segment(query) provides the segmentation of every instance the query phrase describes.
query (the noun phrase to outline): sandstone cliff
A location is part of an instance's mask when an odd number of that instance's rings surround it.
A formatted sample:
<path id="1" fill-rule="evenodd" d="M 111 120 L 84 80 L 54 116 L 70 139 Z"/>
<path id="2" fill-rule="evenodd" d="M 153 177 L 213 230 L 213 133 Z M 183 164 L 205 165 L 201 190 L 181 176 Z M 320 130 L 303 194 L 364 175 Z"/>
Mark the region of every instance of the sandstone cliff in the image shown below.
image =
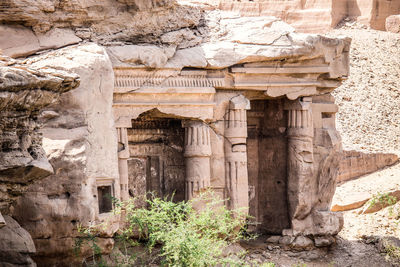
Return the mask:
<path id="1" fill-rule="evenodd" d="M 326 32 L 335 27 L 343 19 L 348 17 L 356 20 L 376 30 L 385 30 L 385 21 L 388 16 L 400 13 L 400 1 L 374 0 L 244 0 L 240 1 L 232 0 L 220 0 L 216 1 L 210 0 L 183 0 L 180 2 L 190 2 L 198 4 L 203 4 L 207 8 L 211 9 L 218 8 L 222 10 L 239 12 L 243 15 L 248 16 L 274 16 L 279 18 L 293 26 L 300 32 L 317 33 Z"/>
<path id="2" fill-rule="evenodd" d="M 31 266 L 35 265 L 29 255 L 35 252 L 35 247 L 29 233 L 18 225 L 9 215 L 15 210 L 13 206 L 17 198 L 22 195 L 30 184 L 53 173 L 53 169 L 48 161 L 42 146 L 42 141 L 39 129 L 38 114 L 43 108 L 57 101 L 61 94 L 79 86 L 79 76 L 63 71 L 48 68 L 39 70 L 29 65 L 23 64 L 0 55 L 0 167 L 0 217 L 4 216 L 5 220 L 0 220 L 0 262 L 6 266 L 14 266 L 18 265 Z M 26 211 L 24 206 L 20 212 Z"/>
<path id="3" fill-rule="evenodd" d="M 117 138 L 111 111 L 113 86 L 114 80 L 111 64 L 104 49 L 93 43 L 79 46 L 66 48 L 46 54 L 28 61 L 32 66 L 39 68 L 47 68 L 51 67 L 78 74 L 81 78 L 80 86 L 76 89 L 63 95 L 58 103 L 50 106 L 40 114 L 39 118 L 43 124 L 41 131 L 43 138 L 43 145 L 50 162 L 54 169 L 54 174 L 31 185 L 17 203 L 13 215 L 22 226 L 30 232 L 37 248 L 37 253 L 34 258 L 37 263 L 44 266 L 56 265 L 60 267 L 59 258 L 63 258 L 65 264 L 78 259 L 73 251 L 76 238 L 79 234 L 77 230 L 79 224 L 88 225 L 101 223 L 104 218 L 99 216 L 97 192 L 97 178 L 108 179 L 118 177 L 117 154 Z M 112 246 L 114 241 L 110 238 L 119 225 L 110 221 L 111 224 L 103 234 L 104 239 L 100 239 L 99 244 L 106 253 Z M 114 197 L 119 198 L 119 186 L 115 183 L 115 193 Z"/>

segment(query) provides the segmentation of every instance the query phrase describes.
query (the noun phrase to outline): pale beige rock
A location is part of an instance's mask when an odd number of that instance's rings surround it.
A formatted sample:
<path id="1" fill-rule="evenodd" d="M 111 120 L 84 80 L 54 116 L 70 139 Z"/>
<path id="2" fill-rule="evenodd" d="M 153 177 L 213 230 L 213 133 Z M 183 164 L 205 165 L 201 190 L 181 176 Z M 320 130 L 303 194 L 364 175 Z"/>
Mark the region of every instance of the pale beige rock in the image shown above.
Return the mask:
<path id="1" fill-rule="evenodd" d="M 370 0 L 357 0 L 355 1 L 349 1 L 348 10 L 348 17 L 354 17 L 360 22 L 371 27 L 372 29 L 381 30 L 385 30 L 385 21 L 388 16 L 400 13 L 400 1 Z"/>
<path id="2" fill-rule="evenodd" d="M 0 25 L 0 36 L 3 36 L 0 39 L 0 48 L 4 55 L 15 57 L 21 57 L 29 55 L 34 53 L 40 49 L 40 45 L 37 38 L 33 32 L 29 29 L 25 27 L 17 25 L 13 26 L 9 25 Z M 5 35 L 8 38 L 4 38 Z"/>
<path id="3" fill-rule="evenodd" d="M 400 15 L 392 15 L 386 18 L 385 27 L 386 31 L 392 32 L 395 33 L 400 33 Z"/>
<path id="4" fill-rule="evenodd" d="M 38 120 L 35 115 L 42 109 L 50 104 L 54 103 L 62 93 L 69 91 L 79 85 L 79 78 L 77 75 L 62 71 L 57 71 L 50 68 L 41 71 L 6 57 L 0 56 L 0 133 L 0 141 L 2 145 L 0 151 L 0 183 L 2 193 L 0 199 L 0 210 L 8 216 L 10 207 L 16 199 L 28 184 L 35 180 L 40 179 L 53 173 L 53 169 L 46 157 L 42 147 L 41 137 L 38 131 Z"/>
<path id="5" fill-rule="evenodd" d="M 37 34 L 37 36 L 40 47 L 41 50 L 50 49 L 55 49 L 69 45 L 78 43 L 83 40 L 75 35 L 73 30 L 69 29 L 66 29 L 54 28 L 49 31 L 43 34 Z"/>
<path id="6" fill-rule="evenodd" d="M 108 47 L 107 50 L 115 57 L 120 61 L 132 65 L 143 65 L 148 67 L 157 68 L 163 67 L 172 56 L 174 55 L 176 47 L 174 46 L 164 47 L 160 47 L 153 45 L 128 45 L 124 46 L 118 46 Z"/>
<path id="7" fill-rule="evenodd" d="M 202 48 L 198 46 L 184 49 L 180 49 L 176 51 L 172 58 L 169 59 L 165 65 L 165 68 L 181 69 L 184 67 L 186 67 L 203 68 L 207 66 L 207 62 L 205 58 L 204 52 Z"/>
<path id="8" fill-rule="evenodd" d="M 208 8 L 213 9 L 218 8 L 222 10 L 239 12 L 242 16 L 274 16 L 280 18 L 294 27 L 298 32 L 317 33 L 321 33 L 326 32 L 333 28 L 343 19 L 347 17 L 355 18 L 360 22 L 374 29 L 381 30 L 385 30 L 385 20 L 389 15 L 399 14 L 400 10 L 400 2 L 396 1 L 374 0 L 323 0 L 303 1 L 299 0 L 287 1 L 272 1 L 268 0 L 246 1 L 223 0 L 215 1 L 201 1 L 206 3 Z M 196 3 L 200 1 L 195 1 L 186 0 L 180 2 L 184 3 L 191 2 Z"/>
<path id="9" fill-rule="evenodd" d="M 84 0 L 69 0 L 61 3 L 45 0 L 39 1 L 13 0 L 1 5 L 0 10 L 0 22 L 3 24 L 18 24 L 31 27 L 35 33 L 45 33 L 54 28 L 65 28 L 74 29 L 79 37 L 85 39 L 94 40 L 103 44 L 113 42 L 142 43 L 146 42 L 151 43 L 158 43 L 159 37 L 167 32 L 171 32 L 186 28 L 192 29 L 196 32 L 202 18 L 201 11 L 195 7 L 188 7 L 177 5 L 175 0 L 151 1 L 136 0 L 130 1 L 105 0 L 100 2 Z M 187 41 L 182 39 L 183 44 Z"/>
<path id="10" fill-rule="evenodd" d="M 8 38 L 1 38 L 0 43 L 0 48 L 3 52 L 3 54 L 14 58 L 27 56 L 42 50 L 58 48 L 73 44 L 79 43 L 81 39 L 75 35 L 71 29 L 53 29 L 43 34 L 36 34 L 28 28 L 17 25 L 0 25 L 0 36 L 8 36 Z"/>

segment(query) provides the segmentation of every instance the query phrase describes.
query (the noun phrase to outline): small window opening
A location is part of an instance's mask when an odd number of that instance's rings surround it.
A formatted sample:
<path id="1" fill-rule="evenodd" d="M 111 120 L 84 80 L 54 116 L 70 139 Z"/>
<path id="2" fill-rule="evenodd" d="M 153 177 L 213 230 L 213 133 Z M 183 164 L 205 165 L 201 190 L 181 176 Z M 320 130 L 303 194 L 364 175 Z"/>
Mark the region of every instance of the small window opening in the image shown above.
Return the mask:
<path id="1" fill-rule="evenodd" d="M 99 186 L 98 188 L 97 186 L 98 197 L 99 213 L 106 213 L 112 211 L 112 187 L 110 186 Z"/>

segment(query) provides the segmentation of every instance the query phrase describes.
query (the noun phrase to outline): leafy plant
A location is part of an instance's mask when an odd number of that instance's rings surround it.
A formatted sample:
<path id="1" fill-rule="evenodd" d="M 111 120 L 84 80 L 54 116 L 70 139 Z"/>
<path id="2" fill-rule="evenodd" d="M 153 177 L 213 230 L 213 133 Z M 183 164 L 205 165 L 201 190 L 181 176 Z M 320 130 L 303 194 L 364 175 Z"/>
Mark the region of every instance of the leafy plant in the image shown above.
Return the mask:
<path id="1" fill-rule="evenodd" d="M 392 196 L 388 193 L 384 193 L 378 192 L 378 193 L 373 195 L 372 197 L 368 202 L 368 207 L 370 208 L 375 206 L 376 205 L 392 205 L 396 203 L 397 202 L 397 198 L 394 196 Z"/>
<path id="2" fill-rule="evenodd" d="M 371 199 L 367 202 L 366 209 L 364 210 L 367 210 L 376 206 L 380 206 L 382 208 L 388 206 L 390 206 L 389 208 L 389 215 L 392 216 L 393 214 L 393 208 L 391 207 L 393 205 L 397 202 L 397 198 L 396 197 L 389 194 L 390 193 L 385 193 L 377 192 L 379 193 L 373 195 Z"/>
<path id="3" fill-rule="evenodd" d="M 200 197 L 187 202 L 173 202 L 171 198 L 158 198 L 153 195 L 143 201 L 132 199 L 124 203 L 116 203 L 114 213 L 121 213 L 125 221 L 125 227 L 119 230 L 116 236 L 124 248 L 117 259 L 124 259 L 123 264 L 117 266 L 130 266 L 126 263 L 135 260 L 130 256 L 126 247 L 138 245 L 136 240 L 146 244 L 150 254 L 154 248 L 160 247 L 160 261 L 162 266 L 181 267 L 198 267 L 219 265 L 224 266 L 251 266 L 239 258 L 224 257 L 223 252 L 230 244 L 239 240 L 253 238 L 245 233 L 244 228 L 246 222 L 244 213 L 239 210 L 231 211 L 226 208 L 223 200 L 218 199 L 209 192 L 205 192 Z M 90 243 L 93 250 L 93 258 L 101 258 L 101 252 L 96 244 L 96 232 L 93 227 L 81 230 L 85 238 L 80 239 Z M 137 207 L 137 202 L 146 203 L 145 207 Z M 103 260 L 98 260 L 96 264 L 104 264 Z M 270 265 L 262 265 L 271 267 L 275 264 Z"/>
<path id="4" fill-rule="evenodd" d="M 104 260 L 102 255 L 102 251 L 98 244 L 97 240 L 99 235 L 99 225 L 95 226 L 83 227 L 82 225 L 78 225 L 78 229 L 77 229 L 81 236 L 76 239 L 75 242 L 74 251 L 77 256 L 79 256 L 81 252 L 82 247 L 86 246 L 85 245 L 89 246 L 89 247 L 92 252 L 92 257 L 91 257 L 94 266 L 98 266 L 100 267 L 107 266 Z M 85 263 L 85 258 L 83 263 Z"/>

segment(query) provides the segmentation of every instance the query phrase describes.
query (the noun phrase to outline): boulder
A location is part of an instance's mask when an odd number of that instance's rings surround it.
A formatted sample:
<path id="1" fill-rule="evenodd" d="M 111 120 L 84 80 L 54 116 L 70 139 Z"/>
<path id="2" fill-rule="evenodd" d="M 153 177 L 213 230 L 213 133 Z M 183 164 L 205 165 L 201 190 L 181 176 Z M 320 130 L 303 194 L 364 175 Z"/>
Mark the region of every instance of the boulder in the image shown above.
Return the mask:
<path id="1" fill-rule="evenodd" d="M 314 247 L 314 243 L 310 238 L 303 236 L 297 236 L 295 240 L 290 244 L 290 246 L 292 249 L 301 251 L 304 250 L 309 250 L 313 248 Z"/>
<path id="2" fill-rule="evenodd" d="M 385 27 L 386 31 L 392 32 L 395 33 L 400 33 L 400 15 L 392 15 L 386 18 Z"/>
<path id="3" fill-rule="evenodd" d="M 336 241 L 334 237 L 330 236 L 316 236 L 318 237 L 314 237 L 314 243 L 316 247 L 327 247 L 331 245 Z"/>
<path id="4" fill-rule="evenodd" d="M 6 226 L 0 228 L 0 266 L 36 266 L 30 256 L 36 252 L 35 246 L 29 233 L 24 229 L 13 219 L 9 216 L 4 216 Z"/>
<path id="5" fill-rule="evenodd" d="M 127 45 L 123 46 L 112 46 L 107 48 L 108 53 L 118 60 L 118 61 L 114 63 L 114 66 L 118 64 L 117 62 L 119 61 L 125 63 L 132 65 L 143 65 L 147 67 L 155 68 L 159 68 L 164 66 L 170 58 L 174 55 L 176 47 L 175 46 L 161 47 L 153 45 Z"/>

